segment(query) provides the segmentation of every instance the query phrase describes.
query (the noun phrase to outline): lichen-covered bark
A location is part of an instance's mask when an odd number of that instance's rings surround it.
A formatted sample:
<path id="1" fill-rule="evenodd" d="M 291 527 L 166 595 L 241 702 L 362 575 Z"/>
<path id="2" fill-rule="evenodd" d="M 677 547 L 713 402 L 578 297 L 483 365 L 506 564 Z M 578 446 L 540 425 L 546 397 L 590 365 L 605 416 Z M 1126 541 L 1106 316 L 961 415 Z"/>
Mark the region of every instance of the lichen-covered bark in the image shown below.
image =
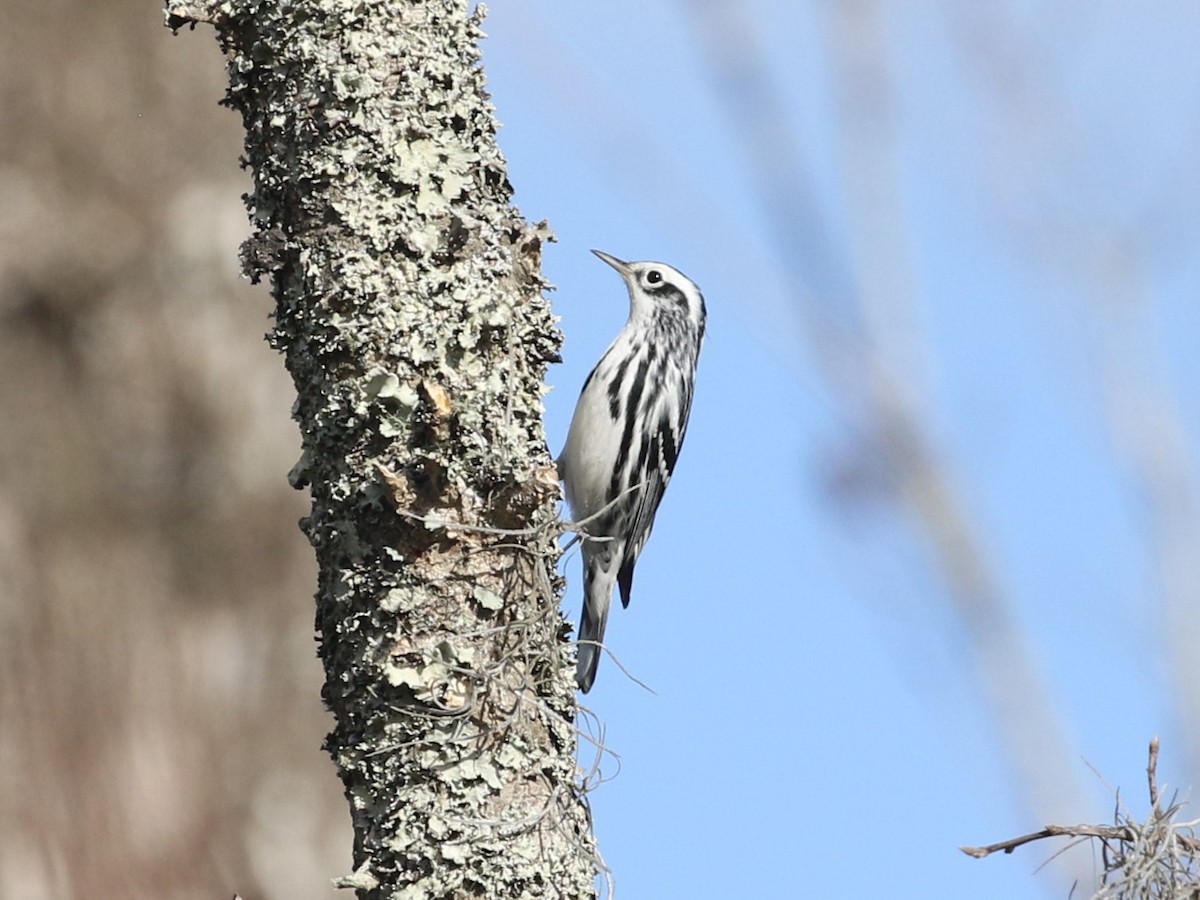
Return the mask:
<path id="1" fill-rule="evenodd" d="M 592 896 L 594 850 L 586 808 L 575 782 L 574 694 L 557 595 L 554 533 L 557 487 L 542 425 L 542 379 L 560 344 L 538 267 L 545 230 L 525 224 L 514 209 L 478 59 L 479 22 L 459 0 L 392 2 L 197 0 L 167 3 L 169 25 L 212 22 L 229 57 L 229 104 L 243 115 L 254 193 L 247 199 L 257 231 L 245 247 L 247 273 L 271 278 L 278 307 L 272 343 L 283 352 L 296 385 L 303 454 L 289 478 L 312 491 L 312 514 L 302 523 L 320 561 L 317 626 L 326 674 L 324 694 L 337 722 L 327 741 L 350 800 L 356 836 L 355 874 L 345 880 L 364 898 Z"/>

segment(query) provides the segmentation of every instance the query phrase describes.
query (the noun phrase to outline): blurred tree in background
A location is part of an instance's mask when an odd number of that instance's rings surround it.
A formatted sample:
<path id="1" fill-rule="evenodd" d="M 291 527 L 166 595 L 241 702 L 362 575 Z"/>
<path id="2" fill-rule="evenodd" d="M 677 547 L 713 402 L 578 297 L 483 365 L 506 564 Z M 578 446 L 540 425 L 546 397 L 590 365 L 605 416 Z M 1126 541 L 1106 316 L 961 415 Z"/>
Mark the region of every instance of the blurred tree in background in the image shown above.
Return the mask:
<path id="1" fill-rule="evenodd" d="M 213 898 L 240 889 L 246 896 L 333 897 L 328 878 L 346 869 L 350 837 L 345 802 L 320 743 L 330 724 L 319 699 L 321 676 L 312 639 L 314 568 L 311 548 L 295 525 L 308 503 L 284 479 L 300 451 L 289 410 L 295 392 L 275 353 L 263 341 L 271 298 L 239 277 L 237 250 L 248 229 L 240 196 L 250 185 L 236 167 L 242 132 L 236 116 L 218 107 L 226 77 L 212 41 L 172 39 L 156 6 L 119 0 L 39 3 L 13 0 L 0 9 L 0 748 L 0 896 L 32 900 L 77 897 Z"/>

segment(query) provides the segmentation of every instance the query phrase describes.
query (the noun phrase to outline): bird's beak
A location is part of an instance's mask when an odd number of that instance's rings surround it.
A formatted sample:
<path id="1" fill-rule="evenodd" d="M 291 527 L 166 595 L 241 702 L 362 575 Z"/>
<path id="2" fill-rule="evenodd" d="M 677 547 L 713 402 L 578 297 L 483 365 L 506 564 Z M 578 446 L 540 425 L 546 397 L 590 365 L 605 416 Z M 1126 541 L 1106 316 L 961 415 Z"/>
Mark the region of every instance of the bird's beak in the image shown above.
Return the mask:
<path id="1" fill-rule="evenodd" d="M 619 272 L 623 277 L 627 277 L 630 273 L 630 265 L 626 262 L 602 251 L 594 249 L 591 252 L 603 261 L 611 266 Z"/>

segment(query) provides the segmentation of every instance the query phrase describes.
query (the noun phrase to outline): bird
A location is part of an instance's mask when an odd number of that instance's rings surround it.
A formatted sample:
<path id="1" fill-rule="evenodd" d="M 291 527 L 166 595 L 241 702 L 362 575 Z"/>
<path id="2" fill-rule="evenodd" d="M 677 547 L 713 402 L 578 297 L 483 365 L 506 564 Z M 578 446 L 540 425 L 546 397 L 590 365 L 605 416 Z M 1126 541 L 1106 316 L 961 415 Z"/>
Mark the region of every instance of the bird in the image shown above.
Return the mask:
<path id="1" fill-rule="evenodd" d="M 706 307 L 700 288 L 679 270 L 660 262 L 627 262 L 600 250 L 591 251 L 620 274 L 629 293 L 629 319 L 584 382 L 556 468 L 581 539 L 584 597 L 578 633 L 576 679 L 579 689 L 586 694 L 594 684 L 614 587 L 619 589 L 622 607 L 628 607 L 635 565 L 649 537 L 660 502 L 674 470 L 685 435 L 691 409 L 698 360 L 706 329 Z"/>

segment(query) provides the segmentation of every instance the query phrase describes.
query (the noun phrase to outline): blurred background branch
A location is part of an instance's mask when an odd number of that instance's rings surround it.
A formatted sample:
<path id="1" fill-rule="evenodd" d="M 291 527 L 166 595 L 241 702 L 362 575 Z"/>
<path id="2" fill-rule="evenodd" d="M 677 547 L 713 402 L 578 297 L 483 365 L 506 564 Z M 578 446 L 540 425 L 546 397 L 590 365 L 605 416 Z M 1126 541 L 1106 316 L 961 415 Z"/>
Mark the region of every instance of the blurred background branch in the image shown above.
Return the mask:
<path id="1" fill-rule="evenodd" d="M 981 696 L 988 706 L 1033 820 L 1050 821 L 1084 805 L 1062 721 L 992 567 L 982 535 L 957 487 L 957 477 L 926 420 L 929 384 L 911 237 L 902 197 L 885 11 L 876 0 L 858 0 L 822 6 L 820 18 L 830 57 L 836 142 L 846 213 L 846 239 L 839 243 L 825 236 L 830 227 L 815 205 L 816 191 L 800 183 L 805 177 L 799 145 L 787 132 L 791 118 L 766 63 L 771 57 L 753 37 L 752 11 L 746 3 L 686 2 L 717 93 L 749 160 L 777 263 L 803 286 L 795 297 L 813 357 L 821 362 L 830 395 L 837 399 L 848 430 L 837 482 L 840 501 L 892 503 L 926 542 L 971 649 Z M 1071 882 L 1087 875 L 1074 871 Z"/>

